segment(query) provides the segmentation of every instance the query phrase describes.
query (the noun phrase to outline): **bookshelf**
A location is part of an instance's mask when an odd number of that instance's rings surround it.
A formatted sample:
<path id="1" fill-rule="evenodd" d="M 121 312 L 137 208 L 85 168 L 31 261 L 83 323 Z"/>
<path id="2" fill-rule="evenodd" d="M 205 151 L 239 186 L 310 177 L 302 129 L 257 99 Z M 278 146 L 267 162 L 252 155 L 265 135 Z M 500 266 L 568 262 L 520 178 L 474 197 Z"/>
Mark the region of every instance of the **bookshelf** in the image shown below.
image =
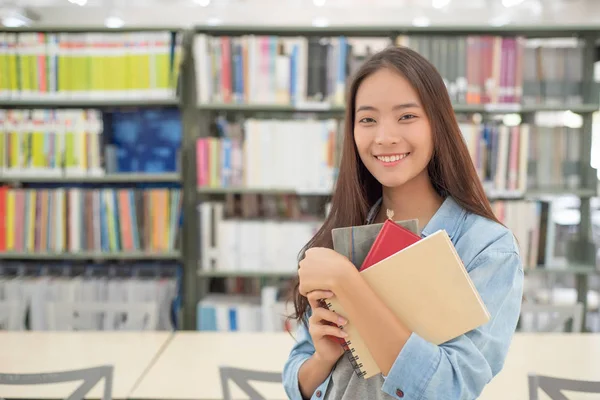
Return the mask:
<path id="1" fill-rule="evenodd" d="M 0 259 L 45 261 L 152 262 L 178 262 L 183 265 L 182 286 L 182 328 L 197 329 L 197 303 L 209 294 L 215 281 L 222 287 L 246 285 L 248 281 L 278 285 L 294 275 L 295 264 L 248 269 L 243 265 L 229 265 L 228 270 L 217 267 L 218 249 L 208 249 L 203 241 L 203 233 L 216 227 L 204 224 L 201 207 L 206 204 L 205 216 L 224 215 L 240 208 L 233 217 L 238 226 L 227 229 L 242 229 L 251 237 L 262 236 L 258 222 L 269 218 L 271 232 L 275 232 L 278 226 L 298 231 L 292 250 L 280 247 L 287 260 L 297 253 L 325 210 L 333 182 L 342 126 L 344 81 L 364 57 L 368 47 L 373 51 L 390 44 L 403 43 L 417 47 L 429 55 L 453 88 L 454 108 L 462 123 L 471 128 L 478 141 L 488 125 L 493 132 L 503 130 L 502 115 L 518 113 L 532 138 L 538 114 L 570 111 L 583 117 L 583 125 L 572 132 L 558 129 L 556 135 L 567 138 L 576 134 L 581 138 L 569 147 L 581 158 L 558 172 L 562 179 L 539 185 L 547 176 L 531 174 L 521 191 L 491 190 L 490 199 L 519 207 L 530 200 L 545 199 L 565 193 L 573 194 L 581 199 L 581 224 L 575 240 L 569 244 L 568 268 L 532 265 L 528 273 L 566 272 L 576 275 L 580 301 L 585 301 L 588 275 L 593 274 L 591 253 L 590 198 L 598 195 L 595 173 L 589 166 L 592 114 L 600 109 L 598 83 L 593 80 L 595 42 L 600 34 L 600 29 L 591 26 L 527 27 L 328 27 L 199 26 L 189 30 L 176 27 L 146 27 L 124 29 L 76 28 L 4 29 L 0 31 L 0 43 L 18 34 L 44 33 L 93 44 L 106 35 L 121 35 L 134 41 L 141 34 L 175 33 L 182 50 L 173 62 L 179 77 L 167 81 L 169 96 L 163 90 L 117 87 L 111 90 L 124 93 L 103 96 L 102 80 L 93 79 L 95 95 L 86 95 L 85 80 L 70 83 L 71 95 L 11 96 L 6 89 L 7 81 L 0 80 L 0 110 L 7 112 L 23 110 L 96 110 L 100 113 L 140 110 L 177 109 L 180 117 L 181 135 L 177 169 L 165 172 L 106 171 L 102 174 L 67 174 L 62 171 L 49 176 L 23 171 L 0 174 L 0 184 L 15 188 L 71 188 L 78 185 L 89 189 L 180 188 L 181 218 L 179 245 L 165 249 L 148 251 L 115 249 L 105 252 L 89 249 L 65 252 L 48 251 L 34 252 L 16 251 L 0 253 Z M 544 94 L 557 86 L 536 77 L 520 87 L 517 77 L 503 87 L 505 99 L 500 102 L 467 99 L 469 81 L 475 90 L 486 92 L 485 82 L 467 77 L 467 54 L 463 48 L 464 63 L 438 54 L 445 45 L 460 49 L 469 37 L 488 37 L 503 43 L 503 38 L 518 38 L 516 50 L 529 40 L 540 40 L 539 48 L 553 48 L 542 40 L 559 39 L 571 41 L 566 47 L 578 54 L 577 72 L 560 81 L 571 92 L 549 91 L 555 98 L 548 102 Z M 210 151 L 222 152 L 222 144 L 206 144 L 204 156 L 198 154 L 199 139 L 239 138 L 250 122 L 260 133 L 266 126 L 270 131 L 264 142 L 275 143 L 286 130 L 292 144 L 286 153 L 260 155 L 261 169 L 254 169 L 257 178 L 251 186 L 240 169 L 248 155 L 242 146 L 233 152 L 235 167 L 223 173 L 219 164 L 214 171 L 197 167 Z M 344 70 L 317 66 L 325 70 L 323 78 L 315 79 L 301 67 L 307 59 L 318 59 L 317 54 L 324 54 L 330 61 L 340 54 L 340 36 L 352 45 Z M 249 46 L 258 46 L 263 35 L 270 38 L 266 60 L 275 73 L 248 77 L 234 59 L 260 63 L 248 50 Z M 323 156 L 310 159 L 310 166 L 321 165 L 321 169 L 302 168 L 294 170 L 290 160 L 313 146 L 323 146 Z M 229 63 L 211 55 L 215 49 L 228 50 Z M 291 182 L 281 178 L 291 171 L 302 173 L 303 179 Z M 493 182 L 495 172 L 484 165 L 481 173 Z M 57 86 L 28 83 L 27 87 L 40 90 Z M 328 175 L 319 186 L 308 184 L 321 174 Z M 253 265 L 242 255 L 232 252 L 240 264 Z M 293 70 L 290 63 L 291 51 L 297 51 Z M 266 207 L 272 214 L 266 219 L 259 207 Z M 323 137 L 309 136 L 316 129 L 321 129 Z M 467 80 L 467 89 L 457 89 L 460 81 Z M 330 45 L 333 55 L 321 48 L 323 43 Z M 527 58 L 521 55 L 516 65 L 525 65 Z M 119 82 L 128 82 L 126 75 L 117 77 Z M 98 68 L 104 74 L 108 67 L 104 65 Z M 207 268 L 206 261 L 213 262 L 214 268 Z M 329 95 L 318 94 L 323 87 Z M 285 224 L 294 220 L 294 229 Z M 138 65 L 126 60 L 124 65 Z M 161 45 L 152 51 L 160 53 Z M 544 136 L 545 131 L 534 134 Z"/>
<path id="2" fill-rule="evenodd" d="M 180 317 L 173 317 L 179 310 L 183 256 L 180 224 L 183 192 L 180 156 L 182 131 L 179 119 L 183 29 L 176 27 L 148 27 L 117 29 L 52 28 L 0 29 L 0 202 L 3 228 L 0 237 L 0 276 L 20 278 L 7 281 L 6 292 L 19 296 L 19 284 L 25 286 L 39 280 L 36 296 L 52 301 L 52 293 L 66 301 L 74 295 L 77 301 L 153 301 L 157 306 L 157 329 L 166 330 L 181 326 Z M 31 322 L 31 329 L 46 329 L 41 303 L 32 305 L 42 318 Z M 88 328 L 103 329 L 90 323 Z M 91 322 L 81 320 L 82 327 Z"/>

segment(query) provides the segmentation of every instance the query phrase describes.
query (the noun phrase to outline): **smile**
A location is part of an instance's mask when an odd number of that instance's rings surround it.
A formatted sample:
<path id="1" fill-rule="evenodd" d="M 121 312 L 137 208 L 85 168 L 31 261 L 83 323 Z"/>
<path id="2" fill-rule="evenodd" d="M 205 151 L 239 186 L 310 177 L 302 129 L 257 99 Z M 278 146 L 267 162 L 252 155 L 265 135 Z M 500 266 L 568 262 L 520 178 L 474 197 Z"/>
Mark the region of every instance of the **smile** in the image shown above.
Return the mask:
<path id="1" fill-rule="evenodd" d="M 410 153 L 399 153 L 397 154 L 387 155 L 375 156 L 378 160 L 384 163 L 389 164 L 394 163 L 394 164 L 402 160 L 407 157 Z"/>

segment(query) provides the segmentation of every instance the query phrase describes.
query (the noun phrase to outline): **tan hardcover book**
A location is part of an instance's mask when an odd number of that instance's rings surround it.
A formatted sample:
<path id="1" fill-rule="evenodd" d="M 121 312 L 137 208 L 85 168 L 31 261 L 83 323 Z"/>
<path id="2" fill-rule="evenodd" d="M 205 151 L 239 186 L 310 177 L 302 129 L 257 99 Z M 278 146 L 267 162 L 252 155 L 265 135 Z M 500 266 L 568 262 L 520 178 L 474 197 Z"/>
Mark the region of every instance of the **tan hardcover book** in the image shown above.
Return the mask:
<path id="1" fill-rule="evenodd" d="M 440 230 L 360 272 L 365 280 L 407 328 L 429 342 L 438 345 L 457 337 L 482 325 L 489 321 L 490 316 L 454 247 L 446 231 Z M 369 378 L 381 372 L 356 328 L 350 320 L 343 328 L 348 334 L 345 347 L 357 373 L 365 379 Z M 336 297 L 327 300 L 328 308 L 342 316 L 348 317 Z"/>

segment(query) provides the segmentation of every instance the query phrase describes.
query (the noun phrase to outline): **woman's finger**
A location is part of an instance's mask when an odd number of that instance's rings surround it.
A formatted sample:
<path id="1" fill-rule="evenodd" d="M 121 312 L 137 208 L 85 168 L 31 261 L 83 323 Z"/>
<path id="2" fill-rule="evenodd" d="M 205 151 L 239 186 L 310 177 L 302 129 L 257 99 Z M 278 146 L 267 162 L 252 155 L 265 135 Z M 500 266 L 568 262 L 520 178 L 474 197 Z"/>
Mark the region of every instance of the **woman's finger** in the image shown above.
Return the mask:
<path id="1" fill-rule="evenodd" d="M 329 322 L 334 324 L 338 326 L 347 324 L 347 320 L 343 317 L 336 313 L 325 308 L 316 308 L 313 314 L 315 319 Z"/>
<path id="2" fill-rule="evenodd" d="M 309 292 L 306 296 L 312 309 L 314 310 L 318 307 L 322 307 L 320 300 L 329 298 L 333 297 L 333 293 L 331 291 L 315 290 L 316 291 Z"/>
<path id="3" fill-rule="evenodd" d="M 325 290 L 315 290 L 313 291 L 312 291 L 307 294 L 307 298 L 310 300 L 312 299 L 317 300 L 329 298 L 333 297 L 333 292 Z"/>
<path id="4" fill-rule="evenodd" d="M 332 336 L 342 338 L 347 338 L 348 334 L 337 326 L 329 325 L 314 325 L 310 328 L 311 336 L 315 337 Z"/>

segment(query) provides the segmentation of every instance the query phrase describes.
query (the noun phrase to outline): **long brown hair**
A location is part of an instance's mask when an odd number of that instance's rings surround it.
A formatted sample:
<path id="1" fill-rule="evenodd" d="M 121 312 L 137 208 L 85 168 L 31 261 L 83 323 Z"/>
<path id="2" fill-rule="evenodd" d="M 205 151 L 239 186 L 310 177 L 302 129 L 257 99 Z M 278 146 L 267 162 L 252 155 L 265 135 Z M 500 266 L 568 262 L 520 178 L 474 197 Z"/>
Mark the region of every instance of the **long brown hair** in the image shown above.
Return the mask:
<path id="1" fill-rule="evenodd" d="M 383 68 L 388 68 L 399 73 L 412 84 L 420 99 L 430 123 L 433 139 L 433 154 L 428 166 L 428 174 L 434 188 L 443 197 L 450 196 L 467 211 L 498 222 L 493 212 L 462 136 L 444 81 L 434 66 L 424 57 L 407 47 L 390 47 L 371 56 L 356 73 L 349 86 L 346 103 L 343 144 L 338 176 L 332 196 L 330 212 L 319 230 L 300 252 L 301 259 L 307 249 L 313 247 L 325 247 L 332 248 L 332 228 L 365 225 L 368 211 L 382 195 L 382 186 L 367 169 L 360 159 L 354 140 L 355 99 L 357 91 L 361 83 L 366 77 Z M 307 299 L 299 293 L 299 282 L 297 277 L 292 290 L 295 312 L 293 317 L 299 321 L 303 319 L 309 305 Z"/>

